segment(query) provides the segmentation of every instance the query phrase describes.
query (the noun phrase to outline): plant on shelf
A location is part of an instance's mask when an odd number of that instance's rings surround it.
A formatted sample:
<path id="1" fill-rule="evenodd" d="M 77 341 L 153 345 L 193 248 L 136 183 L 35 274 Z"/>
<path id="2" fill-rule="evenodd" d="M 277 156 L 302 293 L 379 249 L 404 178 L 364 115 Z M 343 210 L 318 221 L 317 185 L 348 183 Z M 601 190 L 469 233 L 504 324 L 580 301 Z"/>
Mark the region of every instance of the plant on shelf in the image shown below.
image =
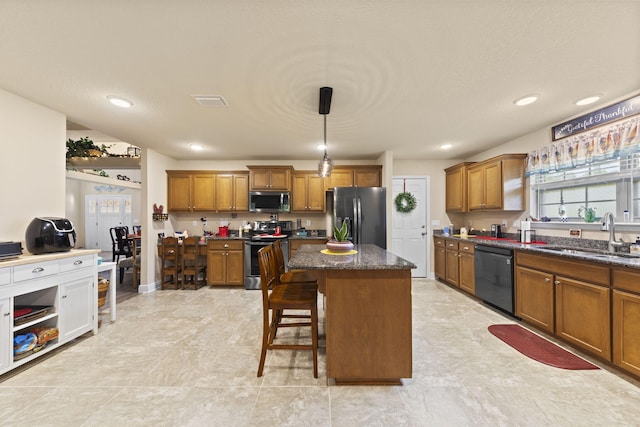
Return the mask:
<path id="1" fill-rule="evenodd" d="M 110 156 L 105 145 L 97 146 L 92 140 L 87 137 L 84 137 L 77 140 L 68 139 L 66 143 L 66 149 L 67 147 L 66 156 L 67 158 L 78 157 L 106 157 Z"/>

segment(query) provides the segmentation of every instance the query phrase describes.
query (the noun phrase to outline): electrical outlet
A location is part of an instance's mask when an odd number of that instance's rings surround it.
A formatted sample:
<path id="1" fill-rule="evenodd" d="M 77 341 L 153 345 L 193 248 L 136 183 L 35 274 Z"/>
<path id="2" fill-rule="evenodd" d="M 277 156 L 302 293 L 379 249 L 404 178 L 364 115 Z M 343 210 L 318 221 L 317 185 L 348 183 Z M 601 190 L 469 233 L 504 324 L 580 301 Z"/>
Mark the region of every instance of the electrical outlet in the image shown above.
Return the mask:
<path id="1" fill-rule="evenodd" d="M 507 227 L 507 221 L 508 220 L 504 219 L 502 221 L 502 226 Z"/>
<path id="2" fill-rule="evenodd" d="M 307 227 L 311 226 L 311 220 L 306 220 L 306 225 Z"/>
<path id="3" fill-rule="evenodd" d="M 581 229 L 570 229 L 569 232 L 570 237 L 579 238 L 581 238 Z"/>
<path id="4" fill-rule="evenodd" d="M 194 220 L 192 223 L 192 226 L 196 227 L 198 224 L 196 223 L 198 222 Z"/>

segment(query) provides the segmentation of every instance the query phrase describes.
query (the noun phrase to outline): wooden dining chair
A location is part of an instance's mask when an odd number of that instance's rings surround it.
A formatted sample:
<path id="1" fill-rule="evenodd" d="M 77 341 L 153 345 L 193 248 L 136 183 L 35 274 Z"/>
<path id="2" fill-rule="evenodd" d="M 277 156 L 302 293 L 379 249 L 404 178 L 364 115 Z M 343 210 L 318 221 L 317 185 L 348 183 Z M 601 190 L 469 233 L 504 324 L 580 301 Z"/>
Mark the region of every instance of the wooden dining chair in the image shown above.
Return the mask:
<path id="1" fill-rule="evenodd" d="M 179 289 L 179 275 L 181 268 L 179 245 L 178 237 L 166 237 L 162 239 L 161 250 L 161 289 Z"/>
<path id="2" fill-rule="evenodd" d="M 285 284 L 291 284 L 295 283 L 300 284 L 305 284 L 317 287 L 318 286 L 317 277 L 312 273 L 304 270 L 294 271 L 287 271 L 284 260 L 284 256 L 282 248 L 281 241 L 278 240 L 273 243 L 273 247 L 279 275 L 279 282 Z"/>
<path id="3" fill-rule="evenodd" d="M 186 237 L 182 243 L 182 287 L 187 288 L 188 287 L 195 290 L 205 285 L 206 279 L 206 262 L 200 254 L 199 237 Z"/>
<path id="4" fill-rule="evenodd" d="M 268 245 L 258 250 L 258 256 L 261 279 L 261 287 L 263 307 L 263 333 L 261 354 L 257 376 L 262 377 L 267 350 L 312 350 L 313 358 L 314 379 L 318 377 L 317 355 L 318 341 L 317 286 L 315 290 L 312 286 L 298 286 L 294 284 L 279 284 L 279 274 L 273 245 Z M 311 344 L 284 343 L 274 342 L 278 328 L 287 327 L 304 327 L 309 326 L 311 330 Z M 288 314 L 288 310 L 296 310 L 295 314 Z M 303 312 L 308 310 L 308 314 Z"/>

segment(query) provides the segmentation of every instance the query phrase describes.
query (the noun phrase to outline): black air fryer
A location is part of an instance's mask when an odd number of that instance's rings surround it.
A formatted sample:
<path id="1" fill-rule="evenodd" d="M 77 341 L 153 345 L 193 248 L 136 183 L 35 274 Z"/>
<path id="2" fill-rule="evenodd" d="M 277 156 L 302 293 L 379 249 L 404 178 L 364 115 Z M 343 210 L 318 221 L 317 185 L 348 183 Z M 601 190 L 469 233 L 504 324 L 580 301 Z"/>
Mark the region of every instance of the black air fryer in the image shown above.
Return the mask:
<path id="1" fill-rule="evenodd" d="M 73 225 L 68 219 L 51 217 L 35 217 L 28 226 L 25 235 L 25 241 L 28 251 L 33 254 L 37 254 L 68 251 L 75 247 L 76 235 Z"/>

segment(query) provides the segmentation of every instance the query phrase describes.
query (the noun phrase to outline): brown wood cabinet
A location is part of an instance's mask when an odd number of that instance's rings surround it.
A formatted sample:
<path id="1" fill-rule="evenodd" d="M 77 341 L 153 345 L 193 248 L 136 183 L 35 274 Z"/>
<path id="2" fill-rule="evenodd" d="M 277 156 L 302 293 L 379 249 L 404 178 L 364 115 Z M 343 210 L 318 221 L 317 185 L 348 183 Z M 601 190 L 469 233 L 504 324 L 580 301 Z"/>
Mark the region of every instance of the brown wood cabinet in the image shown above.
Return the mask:
<path id="1" fill-rule="evenodd" d="M 458 243 L 459 242 L 447 239 L 445 242 L 445 246 L 446 252 L 445 256 L 446 260 L 445 267 L 445 280 L 449 283 L 458 287 L 459 287 L 459 260 Z"/>
<path id="2" fill-rule="evenodd" d="M 442 280 L 446 280 L 446 254 L 445 239 L 436 237 L 434 237 L 434 273 L 435 277 Z"/>
<path id="3" fill-rule="evenodd" d="M 640 271 L 621 268 L 612 270 L 612 283 L 613 287 L 612 298 L 612 360 L 615 365 L 635 375 L 640 377 Z"/>
<path id="4" fill-rule="evenodd" d="M 465 212 L 468 210 L 467 201 L 467 169 L 469 165 L 474 164 L 471 162 L 464 162 L 445 169 L 446 179 L 446 202 L 445 206 L 447 212 Z"/>
<path id="5" fill-rule="evenodd" d="M 215 176 L 213 172 L 201 171 L 167 171 L 168 206 L 167 207 L 168 212 L 192 212 L 215 211 Z"/>
<path id="6" fill-rule="evenodd" d="M 247 212 L 249 208 L 248 196 L 249 186 L 249 174 L 245 172 L 232 172 L 228 173 L 216 173 L 216 205 L 217 211 L 224 212 Z"/>
<path id="7" fill-rule="evenodd" d="M 335 166 L 329 177 L 325 178 L 325 190 L 331 190 L 335 187 L 349 187 L 353 186 L 362 187 L 379 187 L 382 183 L 382 166 L 376 165 L 352 166 Z"/>
<path id="8" fill-rule="evenodd" d="M 249 169 L 250 183 L 249 187 L 250 191 L 291 191 L 291 176 L 293 168 L 290 166 L 247 166 Z"/>
<path id="9" fill-rule="evenodd" d="M 515 295 L 515 312 L 516 316 L 546 332 L 553 334 L 555 330 L 554 299 L 554 287 L 552 274 L 518 266 L 515 270 L 515 278 L 517 285 L 517 289 Z"/>
<path id="10" fill-rule="evenodd" d="M 455 286 L 475 296 L 475 263 L 474 259 L 475 245 L 469 242 L 434 236 L 434 273 L 437 278 L 445 282 Z"/>
<path id="11" fill-rule="evenodd" d="M 475 246 L 466 242 L 459 242 L 459 285 L 461 289 L 475 296 L 475 263 L 474 258 Z"/>
<path id="12" fill-rule="evenodd" d="M 586 351 L 605 360 L 611 361 L 610 271 L 608 267 L 600 264 L 528 253 L 524 251 L 516 251 L 516 279 L 515 284 L 516 306 L 516 315 L 529 322 Z M 551 286 L 553 298 L 549 297 Z M 553 319 L 547 312 L 553 312 Z"/>
<path id="13" fill-rule="evenodd" d="M 291 207 L 293 212 L 326 212 L 326 194 L 324 181 L 324 177 L 319 177 L 315 171 L 294 171 L 292 181 L 292 198 Z"/>
<path id="14" fill-rule="evenodd" d="M 214 239 L 207 242 L 207 281 L 209 285 L 244 285 L 244 240 L 236 240 Z"/>
<path id="15" fill-rule="evenodd" d="M 524 174 L 525 168 L 524 162 L 526 154 L 507 154 L 470 165 L 467 170 L 467 198 L 469 211 L 482 210 L 525 210 L 525 178 Z"/>

